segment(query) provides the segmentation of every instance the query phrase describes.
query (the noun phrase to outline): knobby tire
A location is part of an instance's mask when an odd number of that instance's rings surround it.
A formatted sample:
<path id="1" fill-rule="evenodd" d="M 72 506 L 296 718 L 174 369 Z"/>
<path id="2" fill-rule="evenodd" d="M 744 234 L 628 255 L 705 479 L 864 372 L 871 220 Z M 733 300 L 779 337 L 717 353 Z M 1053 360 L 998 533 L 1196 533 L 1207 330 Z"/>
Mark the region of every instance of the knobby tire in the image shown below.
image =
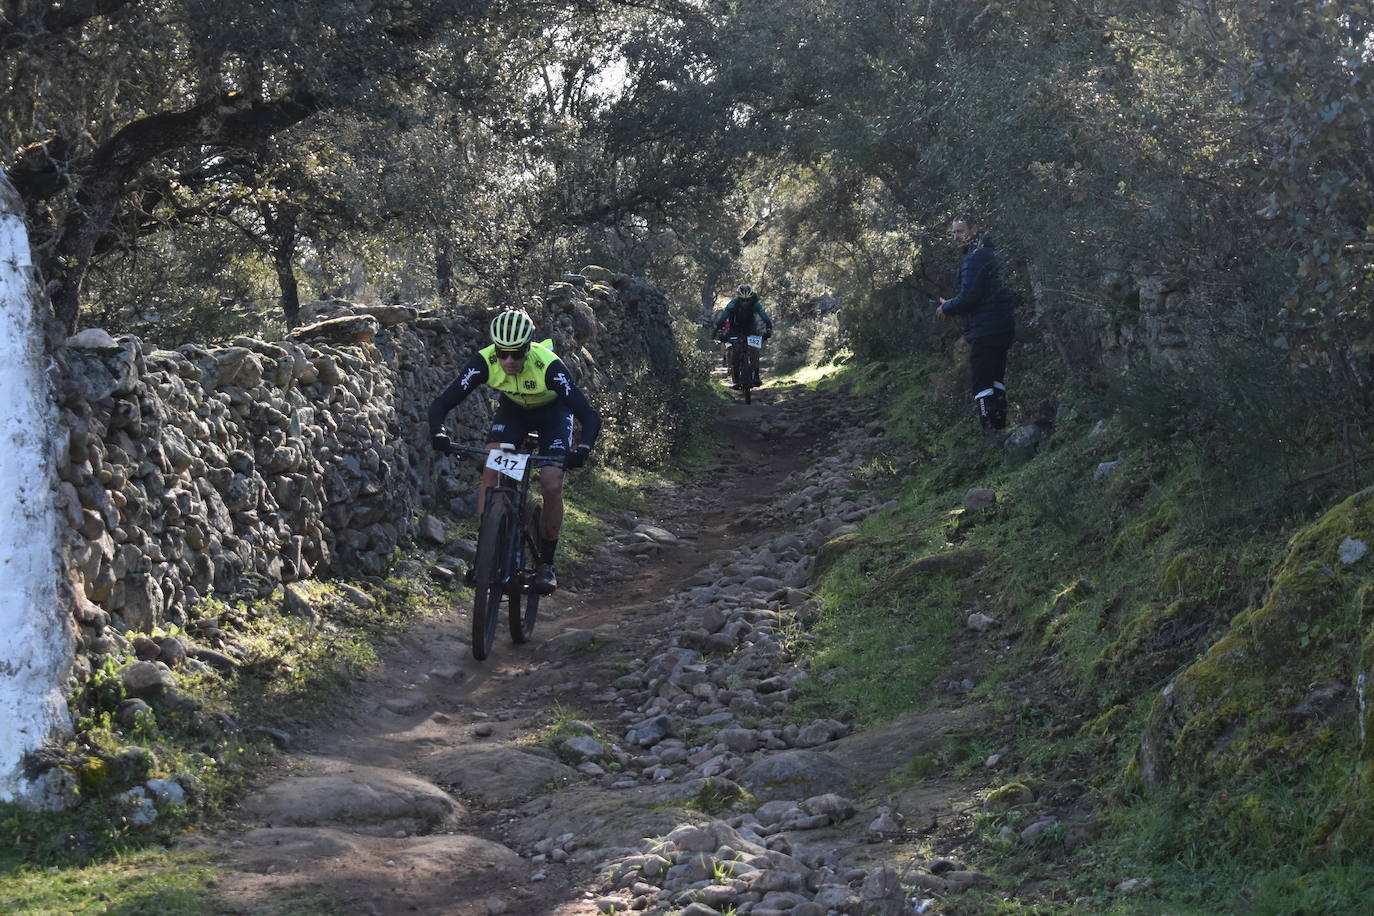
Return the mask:
<path id="1" fill-rule="evenodd" d="M 752 371 L 750 358 L 746 345 L 742 340 L 732 345 L 731 376 L 732 382 L 739 385 L 743 395 L 744 403 L 749 404 L 751 400 L 750 382 L 752 381 Z"/>
<path id="2" fill-rule="evenodd" d="M 478 661 L 484 660 L 492 648 L 503 592 L 501 586 L 502 561 L 510 519 L 509 504 L 504 496 L 495 495 L 481 522 L 475 566 L 475 588 L 472 621 L 472 655 Z"/>
<path id="3" fill-rule="evenodd" d="M 518 581 L 529 587 L 511 593 L 509 604 L 509 627 L 512 640 L 518 644 L 528 642 L 534 630 L 540 596 L 532 585 L 539 561 L 538 549 L 542 544 L 541 522 L 542 504 L 531 498 L 525 505 L 524 531 L 528 532 L 522 553 L 521 569 L 517 573 Z"/>

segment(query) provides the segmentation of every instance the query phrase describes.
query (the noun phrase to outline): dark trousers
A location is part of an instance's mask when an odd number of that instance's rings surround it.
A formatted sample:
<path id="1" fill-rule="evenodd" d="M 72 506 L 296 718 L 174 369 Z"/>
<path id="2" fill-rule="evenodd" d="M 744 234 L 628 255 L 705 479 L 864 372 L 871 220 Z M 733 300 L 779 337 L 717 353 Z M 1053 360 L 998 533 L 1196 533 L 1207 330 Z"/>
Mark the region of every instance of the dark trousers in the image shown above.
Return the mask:
<path id="1" fill-rule="evenodd" d="M 981 425 L 985 428 L 1000 429 L 1005 428 L 1007 417 L 1005 375 L 1008 351 L 1014 339 L 1014 332 L 1009 332 L 969 339 L 971 385 Z"/>

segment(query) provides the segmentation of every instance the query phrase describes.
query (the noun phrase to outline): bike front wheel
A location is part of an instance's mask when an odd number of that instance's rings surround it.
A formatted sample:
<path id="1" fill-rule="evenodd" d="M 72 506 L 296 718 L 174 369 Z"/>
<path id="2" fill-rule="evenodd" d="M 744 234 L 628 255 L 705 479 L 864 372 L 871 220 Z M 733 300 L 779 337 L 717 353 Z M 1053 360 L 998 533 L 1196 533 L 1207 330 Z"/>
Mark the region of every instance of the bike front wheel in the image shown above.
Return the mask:
<path id="1" fill-rule="evenodd" d="M 482 518 L 474 567 L 475 588 L 472 621 L 472 655 L 477 660 L 484 660 L 492 648 L 503 593 L 503 558 L 511 521 L 508 501 L 501 497 L 495 497 Z"/>
<path id="2" fill-rule="evenodd" d="M 508 606 L 510 635 L 516 644 L 528 642 L 534 630 L 540 597 L 533 585 L 539 559 L 538 547 L 542 544 L 542 506 L 532 498 L 525 505 L 524 529 L 527 534 L 522 552 L 521 567 L 515 578 L 520 585 L 519 590 L 512 590 Z"/>

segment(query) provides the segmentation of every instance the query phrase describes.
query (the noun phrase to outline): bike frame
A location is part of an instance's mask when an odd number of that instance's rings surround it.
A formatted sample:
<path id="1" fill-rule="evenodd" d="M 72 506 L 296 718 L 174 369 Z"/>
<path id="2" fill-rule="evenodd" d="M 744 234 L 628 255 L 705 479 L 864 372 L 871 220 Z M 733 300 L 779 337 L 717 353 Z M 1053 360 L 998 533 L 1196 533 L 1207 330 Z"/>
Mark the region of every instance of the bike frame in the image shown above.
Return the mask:
<path id="1" fill-rule="evenodd" d="M 746 336 L 731 334 L 722 339 L 730 348 L 730 369 L 733 380 L 742 381 L 742 373 L 746 372 L 751 373 L 750 381 L 754 370 L 754 352 L 761 353 L 762 347 L 752 347 L 748 344 Z M 746 386 L 752 388 L 753 384 Z"/>
<path id="2" fill-rule="evenodd" d="M 501 548 L 500 580 L 491 584 L 507 595 L 528 590 L 531 583 L 512 581 L 521 567 L 524 548 L 537 552 L 539 542 L 535 540 L 535 533 L 527 530 L 525 520 L 525 508 L 533 471 L 543 467 L 561 467 L 564 456 L 529 454 L 525 472 L 519 482 L 498 471 L 496 484 L 489 488 L 479 518 L 485 516 L 499 495 L 510 500 L 513 519 L 507 541 Z M 485 460 L 489 454 L 490 449 L 468 446 L 453 446 L 452 451 L 463 456 Z"/>

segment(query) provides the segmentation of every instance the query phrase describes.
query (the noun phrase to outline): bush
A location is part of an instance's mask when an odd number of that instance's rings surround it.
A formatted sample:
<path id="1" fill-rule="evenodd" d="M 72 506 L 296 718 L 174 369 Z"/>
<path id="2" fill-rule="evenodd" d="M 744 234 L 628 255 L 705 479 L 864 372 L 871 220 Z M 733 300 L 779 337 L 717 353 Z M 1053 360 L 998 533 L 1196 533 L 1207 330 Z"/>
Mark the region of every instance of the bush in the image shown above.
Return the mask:
<path id="1" fill-rule="evenodd" d="M 779 373 L 791 372 L 808 365 L 821 365 L 829 362 L 841 349 L 839 322 L 834 314 L 808 318 L 778 326 L 769 344 L 772 354 L 775 371 Z"/>

